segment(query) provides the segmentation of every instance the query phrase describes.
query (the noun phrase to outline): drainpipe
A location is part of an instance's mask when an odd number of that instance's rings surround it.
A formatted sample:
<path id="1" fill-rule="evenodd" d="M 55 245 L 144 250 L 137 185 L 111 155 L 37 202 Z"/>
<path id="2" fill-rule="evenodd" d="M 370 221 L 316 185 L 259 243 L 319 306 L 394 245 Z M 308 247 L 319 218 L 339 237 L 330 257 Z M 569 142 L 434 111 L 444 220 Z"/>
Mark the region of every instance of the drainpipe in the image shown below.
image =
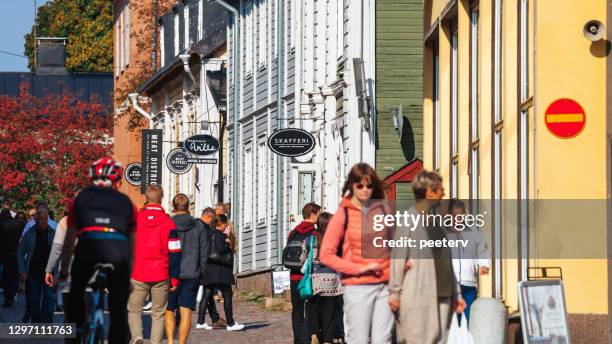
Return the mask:
<path id="1" fill-rule="evenodd" d="M 131 101 L 132 107 L 139 113 L 146 118 L 151 122 L 151 115 L 148 113 L 138 105 L 137 99 L 139 95 L 138 93 L 131 93 L 128 95 Z"/>
<path id="2" fill-rule="evenodd" d="M 194 76 L 192 72 L 190 67 L 189 62 L 191 56 L 188 54 L 181 54 L 183 55 L 179 55 L 179 57 L 183 63 L 184 70 L 188 75 L 193 83 L 196 90 L 200 90 Z"/>
<path id="3" fill-rule="evenodd" d="M 277 81 L 277 130 L 282 129 L 283 119 L 284 117 L 281 111 L 283 107 L 282 93 L 283 93 L 284 66 L 282 62 L 284 57 L 284 25 L 283 20 L 284 6 L 284 1 L 277 1 L 278 6 L 276 22 L 276 41 L 278 52 Z M 277 215 L 277 265 L 282 267 L 283 247 L 284 238 L 282 230 L 284 219 L 282 208 L 282 203 L 281 196 L 283 195 L 282 180 L 281 172 L 283 160 L 282 156 L 278 155 L 277 156 L 276 194 L 277 193 L 276 205 Z"/>
<path id="4" fill-rule="evenodd" d="M 232 113 L 232 128 L 233 132 L 232 141 L 233 150 L 232 179 L 232 196 L 231 200 L 232 204 L 231 220 L 236 226 L 238 223 L 238 219 L 237 214 L 239 210 L 239 204 L 237 200 L 238 190 L 237 184 L 238 164 L 238 155 L 239 157 L 237 146 L 238 142 L 237 138 L 238 134 L 238 117 L 239 95 L 239 66 L 239 19 L 240 15 L 239 10 L 223 0 L 211 0 L 216 2 L 232 13 L 234 19 L 233 28 L 232 70 L 233 80 L 232 86 L 233 90 L 234 105 Z"/>

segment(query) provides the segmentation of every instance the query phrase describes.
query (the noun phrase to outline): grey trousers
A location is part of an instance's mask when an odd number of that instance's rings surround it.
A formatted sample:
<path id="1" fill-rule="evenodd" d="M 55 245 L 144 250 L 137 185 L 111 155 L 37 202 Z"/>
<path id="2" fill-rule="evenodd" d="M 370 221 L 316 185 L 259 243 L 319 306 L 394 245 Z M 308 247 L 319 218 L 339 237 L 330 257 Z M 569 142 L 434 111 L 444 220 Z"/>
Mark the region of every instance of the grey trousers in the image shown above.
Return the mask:
<path id="1" fill-rule="evenodd" d="M 388 289 L 386 284 L 373 284 L 369 285 L 346 285 L 343 297 L 344 302 L 345 328 L 347 343 L 354 344 L 390 344 L 392 328 L 394 323 L 394 317 L 389 307 L 388 302 L 389 296 Z"/>

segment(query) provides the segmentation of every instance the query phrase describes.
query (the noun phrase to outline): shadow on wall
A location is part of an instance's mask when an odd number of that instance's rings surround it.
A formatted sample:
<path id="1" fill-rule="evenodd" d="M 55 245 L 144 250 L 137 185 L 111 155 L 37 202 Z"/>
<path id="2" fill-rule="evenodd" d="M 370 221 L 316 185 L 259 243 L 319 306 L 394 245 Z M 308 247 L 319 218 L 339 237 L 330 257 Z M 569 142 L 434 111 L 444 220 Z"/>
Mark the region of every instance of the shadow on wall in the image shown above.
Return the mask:
<path id="1" fill-rule="evenodd" d="M 405 116 L 403 116 L 402 136 L 400 140 L 400 143 L 403 154 L 406 161 L 412 161 L 416 156 L 416 148 L 413 129 L 410 120 Z"/>

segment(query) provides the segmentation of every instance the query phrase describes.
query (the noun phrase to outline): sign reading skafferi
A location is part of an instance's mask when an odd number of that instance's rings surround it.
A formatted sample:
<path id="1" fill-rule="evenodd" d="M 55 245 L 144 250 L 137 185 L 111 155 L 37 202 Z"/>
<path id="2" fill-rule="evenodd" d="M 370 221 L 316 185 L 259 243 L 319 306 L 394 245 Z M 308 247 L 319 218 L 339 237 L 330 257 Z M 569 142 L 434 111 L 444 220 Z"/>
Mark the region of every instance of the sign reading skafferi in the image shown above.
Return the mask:
<path id="1" fill-rule="evenodd" d="M 181 148 L 176 148 L 169 152 L 166 158 L 166 164 L 168 168 L 172 173 L 177 174 L 183 174 L 187 172 L 191 169 L 192 165 L 188 160 L 191 159 L 191 155 L 187 152 L 180 149 Z"/>
<path id="2" fill-rule="evenodd" d="M 128 183 L 132 185 L 137 186 L 141 184 L 142 178 L 142 165 L 139 163 L 131 163 L 126 167 L 125 172 L 125 178 Z"/>
<path id="3" fill-rule="evenodd" d="M 163 154 L 162 143 L 163 133 L 161 129 L 142 129 L 142 172 L 141 193 L 144 193 L 147 186 L 152 185 L 161 185 L 162 181 L 162 172 Z"/>
<path id="4" fill-rule="evenodd" d="M 204 156 L 213 154 L 219 151 L 220 145 L 219 141 L 214 137 L 210 135 L 204 134 L 197 134 L 199 135 L 194 135 L 184 140 L 181 145 L 183 150 L 197 156 Z"/>
<path id="5" fill-rule="evenodd" d="M 268 139 L 268 147 L 276 154 L 287 157 L 298 157 L 307 154 L 313 150 L 315 146 L 315 140 L 314 136 L 305 130 L 294 128 L 287 128 L 275 131 Z"/>

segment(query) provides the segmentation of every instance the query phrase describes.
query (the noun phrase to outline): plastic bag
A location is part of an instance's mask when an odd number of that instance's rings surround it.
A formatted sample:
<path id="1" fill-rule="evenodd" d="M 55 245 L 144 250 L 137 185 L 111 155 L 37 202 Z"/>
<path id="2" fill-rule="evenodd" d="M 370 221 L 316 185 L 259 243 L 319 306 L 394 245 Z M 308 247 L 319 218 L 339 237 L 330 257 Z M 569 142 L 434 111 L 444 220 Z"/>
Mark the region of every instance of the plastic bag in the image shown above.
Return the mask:
<path id="1" fill-rule="evenodd" d="M 468 330 L 467 321 L 463 315 L 462 319 L 461 324 L 459 324 L 459 314 L 455 313 L 452 320 L 447 339 L 447 344 L 474 344 L 473 338 Z"/>

